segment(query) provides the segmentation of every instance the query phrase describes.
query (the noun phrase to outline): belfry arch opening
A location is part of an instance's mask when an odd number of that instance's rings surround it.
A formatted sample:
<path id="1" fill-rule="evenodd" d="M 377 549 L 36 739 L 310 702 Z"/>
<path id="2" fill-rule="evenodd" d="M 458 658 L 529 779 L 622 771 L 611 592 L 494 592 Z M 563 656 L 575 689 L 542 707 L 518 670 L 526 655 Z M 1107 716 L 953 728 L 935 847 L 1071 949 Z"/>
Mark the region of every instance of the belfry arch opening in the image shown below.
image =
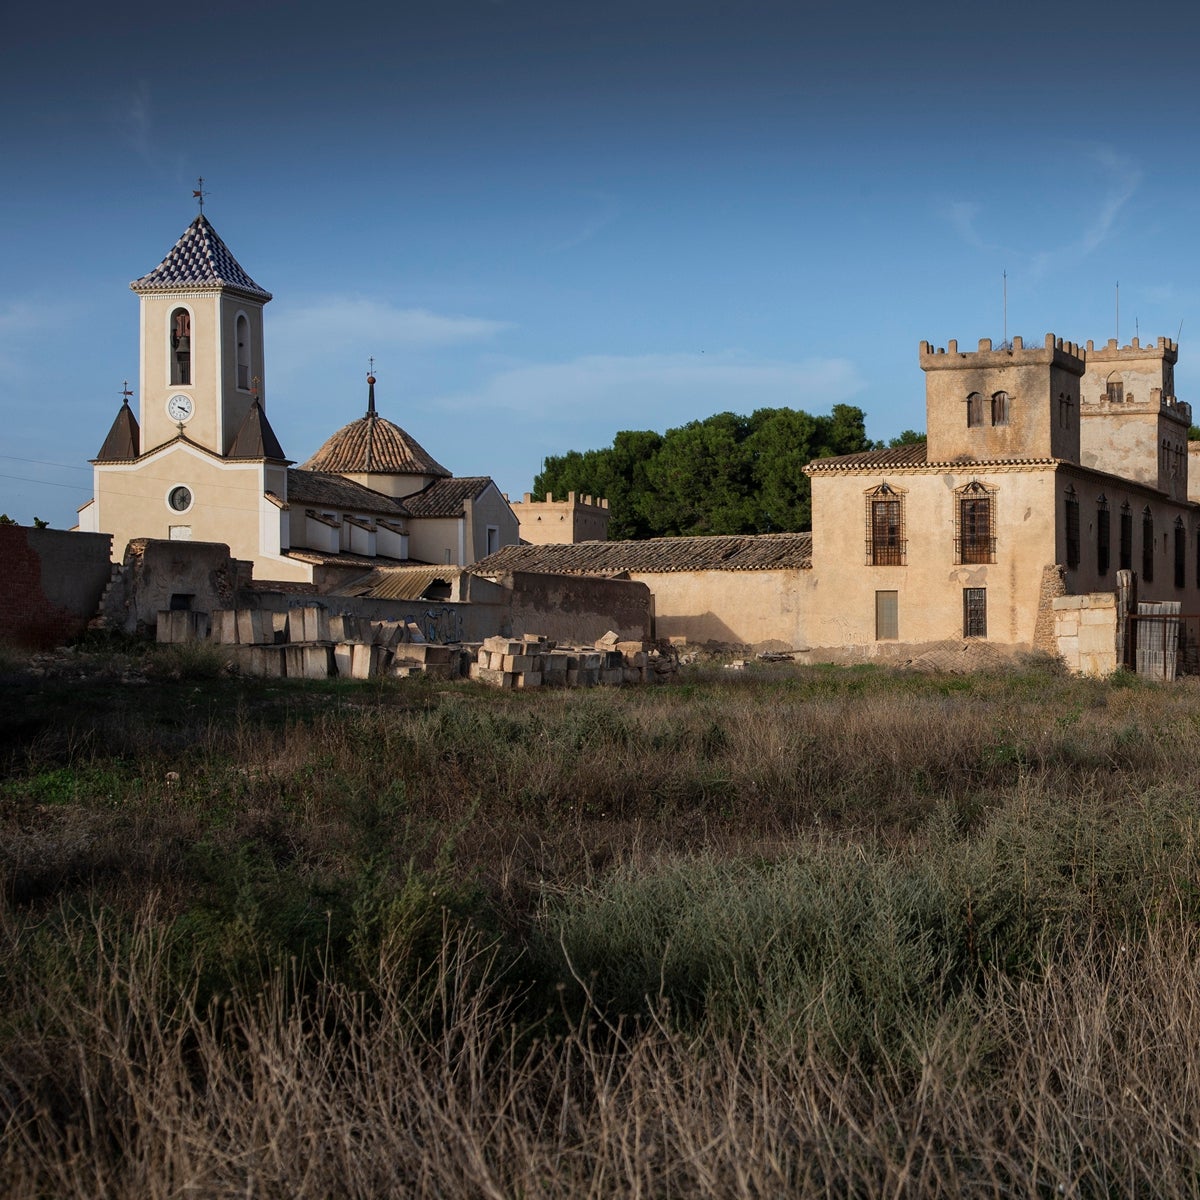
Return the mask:
<path id="1" fill-rule="evenodd" d="M 192 358 L 191 314 L 184 308 L 176 308 L 170 315 L 170 381 L 172 385 L 190 385 L 192 381 L 191 366 Z"/>

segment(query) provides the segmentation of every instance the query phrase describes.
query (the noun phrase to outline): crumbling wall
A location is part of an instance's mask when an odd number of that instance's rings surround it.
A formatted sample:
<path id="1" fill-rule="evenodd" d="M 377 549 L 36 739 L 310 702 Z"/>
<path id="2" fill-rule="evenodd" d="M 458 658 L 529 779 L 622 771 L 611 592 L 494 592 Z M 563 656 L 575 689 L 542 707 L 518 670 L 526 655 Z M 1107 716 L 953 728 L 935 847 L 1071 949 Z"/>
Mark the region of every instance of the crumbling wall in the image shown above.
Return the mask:
<path id="1" fill-rule="evenodd" d="M 110 535 L 34 528 L 16 525 L 0 525 L 0 640 L 18 646 L 41 648 L 62 644 L 82 634 L 95 612 L 111 574 L 111 539 Z"/>
<path id="2" fill-rule="evenodd" d="M 499 580 L 510 594 L 511 636 L 518 638 L 529 632 L 560 641 L 592 642 L 610 630 L 615 631 L 623 641 L 636 641 L 651 637 L 652 593 L 646 585 L 638 582 L 583 576 L 568 576 L 515 571 Z"/>

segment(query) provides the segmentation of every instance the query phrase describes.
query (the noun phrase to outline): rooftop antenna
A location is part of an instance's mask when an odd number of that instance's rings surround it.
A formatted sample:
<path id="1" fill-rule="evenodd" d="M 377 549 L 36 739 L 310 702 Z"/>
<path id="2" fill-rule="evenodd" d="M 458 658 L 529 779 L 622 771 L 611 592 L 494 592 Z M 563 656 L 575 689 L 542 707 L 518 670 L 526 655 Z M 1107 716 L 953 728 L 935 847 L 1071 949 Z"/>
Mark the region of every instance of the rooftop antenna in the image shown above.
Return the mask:
<path id="1" fill-rule="evenodd" d="M 1138 318 L 1135 315 L 1135 340 L 1140 340 L 1140 326 Z"/>
<path id="2" fill-rule="evenodd" d="M 1002 273 L 1003 311 L 1003 345 L 1008 346 L 1007 327 L 1007 273 L 1005 268 Z"/>
<path id="3" fill-rule="evenodd" d="M 203 187 L 204 182 L 203 177 L 198 177 L 197 184 L 197 188 L 193 190 L 193 198 L 197 200 L 199 207 L 200 214 L 203 215 L 204 207 L 204 199 L 209 193 Z"/>
<path id="4" fill-rule="evenodd" d="M 1183 321 L 1182 318 L 1177 332 L 1176 345 L 1178 346 L 1180 339 L 1182 328 Z"/>
<path id="5" fill-rule="evenodd" d="M 1115 285 L 1115 337 L 1119 347 L 1120 342 L 1119 331 L 1119 280 Z"/>

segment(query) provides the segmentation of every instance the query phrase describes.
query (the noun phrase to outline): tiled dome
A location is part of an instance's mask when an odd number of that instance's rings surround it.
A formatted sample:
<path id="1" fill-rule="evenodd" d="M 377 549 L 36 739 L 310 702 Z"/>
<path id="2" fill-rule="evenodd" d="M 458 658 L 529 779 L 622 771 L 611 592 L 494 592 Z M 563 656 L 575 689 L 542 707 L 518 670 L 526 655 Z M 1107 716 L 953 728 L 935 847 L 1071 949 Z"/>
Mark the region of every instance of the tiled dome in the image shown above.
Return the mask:
<path id="1" fill-rule="evenodd" d="M 345 426 L 332 435 L 311 458 L 302 464 L 302 469 L 338 473 L 414 474 L 450 478 L 452 473 L 433 459 L 410 435 L 396 425 L 370 411 L 363 417 Z"/>

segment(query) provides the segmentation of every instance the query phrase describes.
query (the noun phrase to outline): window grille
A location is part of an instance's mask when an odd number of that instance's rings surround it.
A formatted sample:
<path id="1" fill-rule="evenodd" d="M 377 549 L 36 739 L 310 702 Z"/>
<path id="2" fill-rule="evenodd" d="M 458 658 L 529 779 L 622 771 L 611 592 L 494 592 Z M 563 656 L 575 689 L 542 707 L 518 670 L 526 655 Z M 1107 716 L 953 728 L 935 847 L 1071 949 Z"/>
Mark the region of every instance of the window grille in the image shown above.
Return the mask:
<path id="1" fill-rule="evenodd" d="M 987 637 L 987 608 L 985 588 L 963 588 L 963 638 Z"/>
<path id="2" fill-rule="evenodd" d="M 1182 518 L 1176 518 L 1174 525 L 1174 587 L 1181 588 L 1185 587 L 1186 571 L 1186 534 Z"/>
<path id="3" fill-rule="evenodd" d="M 1147 583 L 1153 581 L 1154 559 L 1154 523 L 1151 509 L 1147 506 L 1143 511 L 1142 526 L 1142 580 Z"/>
<path id="4" fill-rule="evenodd" d="M 902 496 L 885 483 L 867 494 L 866 560 L 868 565 L 904 565 L 906 545 Z"/>
<path id="5" fill-rule="evenodd" d="M 1065 509 L 1066 523 L 1066 561 L 1069 569 L 1078 569 L 1080 561 L 1080 523 L 1078 499 L 1073 487 L 1067 489 Z"/>
<path id="6" fill-rule="evenodd" d="M 1103 576 L 1108 573 L 1110 565 L 1110 515 L 1107 501 L 1105 496 L 1101 495 L 1097 503 L 1096 549 L 1098 574 Z"/>
<path id="7" fill-rule="evenodd" d="M 957 532 L 955 549 L 957 562 L 962 564 L 995 562 L 996 545 L 994 511 L 994 494 L 977 481 L 958 492 L 958 502 L 956 510 Z"/>
<path id="8" fill-rule="evenodd" d="M 967 427 L 977 427 L 984 425 L 984 397 L 979 392 L 973 392 L 967 398 Z"/>
<path id="9" fill-rule="evenodd" d="M 1129 503 L 1123 503 L 1120 514 L 1120 537 L 1119 552 L 1120 570 L 1131 570 L 1133 558 L 1133 518 Z"/>

